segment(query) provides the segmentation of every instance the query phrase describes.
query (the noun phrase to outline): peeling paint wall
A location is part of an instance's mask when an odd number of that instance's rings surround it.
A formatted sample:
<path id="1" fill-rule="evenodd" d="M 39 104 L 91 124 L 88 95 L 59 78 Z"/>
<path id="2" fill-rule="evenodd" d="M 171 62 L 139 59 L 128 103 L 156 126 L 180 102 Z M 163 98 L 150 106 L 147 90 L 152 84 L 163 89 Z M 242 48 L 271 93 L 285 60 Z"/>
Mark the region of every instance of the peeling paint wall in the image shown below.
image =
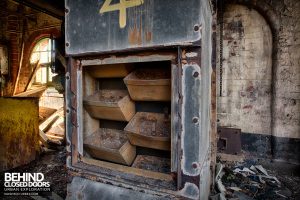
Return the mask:
<path id="1" fill-rule="evenodd" d="M 248 9 L 247 7 L 240 5 L 227 5 L 224 14 L 223 49 L 223 63 L 222 86 L 222 96 L 218 98 L 218 117 L 220 126 L 227 126 L 241 128 L 243 132 L 250 133 L 271 134 L 271 103 L 272 53 L 272 34 L 270 28 L 265 20 L 257 11 Z"/>
<path id="2" fill-rule="evenodd" d="M 275 1 L 269 0 L 252 1 L 244 0 L 226 0 L 224 16 L 223 49 L 223 74 L 222 97 L 218 97 L 218 114 L 219 126 L 231 126 L 242 129 L 242 143 L 244 150 L 249 151 L 253 150 L 255 155 L 293 162 L 300 163 L 300 158 L 298 155 L 300 148 L 300 52 L 300 1 L 296 0 L 279 0 Z M 220 84 L 220 72 L 217 77 Z M 219 62 L 217 71 L 221 70 Z"/>
<path id="3" fill-rule="evenodd" d="M 274 88 L 274 119 L 273 135 L 279 137 L 300 138 L 300 20 L 300 0 L 282 0 L 280 1 L 273 1 L 272 6 L 277 14 L 280 21 L 280 26 L 278 34 L 278 50 L 277 57 L 275 58 L 278 65 L 274 70 L 274 81 L 275 79 Z"/>

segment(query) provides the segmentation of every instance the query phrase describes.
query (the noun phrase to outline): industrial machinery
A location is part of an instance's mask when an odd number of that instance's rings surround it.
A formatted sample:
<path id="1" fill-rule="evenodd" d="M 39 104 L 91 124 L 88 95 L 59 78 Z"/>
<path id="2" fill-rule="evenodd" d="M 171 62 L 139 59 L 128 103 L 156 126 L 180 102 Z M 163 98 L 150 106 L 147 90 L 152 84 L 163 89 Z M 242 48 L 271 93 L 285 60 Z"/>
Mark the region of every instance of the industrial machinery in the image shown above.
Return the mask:
<path id="1" fill-rule="evenodd" d="M 68 189 L 68 199 L 208 199 L 211 182 L 211 124 L 215 120 L 211 114 L 211 96 L 212 50 L 212 8 L 208 0 L 126 0 L 115 1 L 109 0 L 67 0 L 65 4 L 66 50 L 69 60 L 66 78 L 66 113 L 67 135 L 67 167 L 73 178 Z"/>

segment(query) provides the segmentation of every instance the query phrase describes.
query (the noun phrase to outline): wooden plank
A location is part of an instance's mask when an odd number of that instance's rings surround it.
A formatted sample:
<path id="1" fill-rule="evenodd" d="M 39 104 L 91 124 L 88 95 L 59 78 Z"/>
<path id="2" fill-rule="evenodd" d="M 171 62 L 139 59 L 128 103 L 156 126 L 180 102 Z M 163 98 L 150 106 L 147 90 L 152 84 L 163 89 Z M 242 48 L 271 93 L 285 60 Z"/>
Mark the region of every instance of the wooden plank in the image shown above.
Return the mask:
<path id="1" fill-rule="evenodd" d="M 34 68 L 33 72 L 32 72 L 27 84 L 25 88 L 24 92 L 28 90 L 28 88 L 30 88 L 33 82 L 33 80 L 36 75 L 36 73 L 40 66 L 40 60 L 38 60 L 34 67 Z"/>
<path id="2" fill-rule="evenodd" d="M 40 141 L 42 142 L 45 147 L 49 148 L 53 147 L 52 148 L 58 145 L 61 145 L 62 143 L 63 142 L 56 140 L 58 139 L 54 138 L 53 139 L 48 137 L 43 131 L 39 129 L 39 133 Z"/>
<path id="3" fill-rule="evenodd" d="M 40 86 L 40 87 L 30 90 L 14 95 L 14 97 L 41 97 L 45 90 L 46 90 L 46 86 Z"/>
<path id="4" fill-rule="evenodd" d="M 57 136 L 49 134 L 46 133 L 46 136 L 51 139 L 59 140 L 63 140 L 64 138 L 60 136 Z"/>
<path id="5" fill-rule="evenodd" d="M 172 182 L 173 180 L 172 176 L 171 175 L 158 172 L 154 172 L 152 171 L 135 168 L 117 164 L 88 158 L 84 157 L 82 157 L 82 162 L 86 163 L 87 164 L 94 165 L 109 169 L 113 169 L 116 171 L 118 171 L 124 173 L 134 174 L 137 176 L 139 176 L 147 178 L 156 179 L 164 181 Z"/>
<path id="6" fill-rule="evenodd" d="M 14 86 L 13 95 L 17 94 L 16 93 L 16 90 L 18 85 L 20 74 L 23 60 L 24 48 L 24 42 L 22 42 L 21 54 L 20 59 L 18 71 L 16 80 Z"/>
<path id="7" fill-rule="evenodd" d="M 39 106 L 39 122 L 40 124 L 46 120 L 48 118 L 55 112 L 58 110 L 56 109 L 45 107 Z"/>
<path id="8" fill-rule="evenodd" d="M 40 124 L 39 128 L 43 131 L 46 132 L 57 119 L 59 119 L 60 115 L 60 112 L 63 112 L 63 108 L 58 109 L 55 113 L 54 113 L 46 120 L 41 124 Z"/>
<path id="9" fill-rule="evenodd" d="M 48 148 L 49 147 L 48 143 L 49 139 L 48 138 L 43 131 L 39 129 L 39 134 L 40 140 L 43 144 L 45 146 Z"/>
<path id="10" fill-rule="evenodd" d="M 127 76 L 133 69 L 133 65 L 131 64 L 126 63 L 122 63 L 120 64 L 101 65 L 89 66 L 85 67 L 87 71 L 92 77 L 97 78 L 123 78 Z"/>
<path id="11" fill-rule="evenodd" d="M 64 126 L 62 127 L 59 125 L 54 126 L 54 124 L 49 131 L 46 133 L 49 135 L 64 137 L 65 133 Z M 58 119 L 57 121 L 59 121 Z M 56 122 L 55 123 L 56 125 Z"/>
<path id="12" fill-rule="evenodd" d="M 89 136 L 85 139 L 84 144 L 85 149 L 92 157 L 113 162 L 122 164 L 127 165 L 131 165 L 136 155 L 136 147 L 131 145 L 123 131 L 114 129 L 101 128 Z"/>

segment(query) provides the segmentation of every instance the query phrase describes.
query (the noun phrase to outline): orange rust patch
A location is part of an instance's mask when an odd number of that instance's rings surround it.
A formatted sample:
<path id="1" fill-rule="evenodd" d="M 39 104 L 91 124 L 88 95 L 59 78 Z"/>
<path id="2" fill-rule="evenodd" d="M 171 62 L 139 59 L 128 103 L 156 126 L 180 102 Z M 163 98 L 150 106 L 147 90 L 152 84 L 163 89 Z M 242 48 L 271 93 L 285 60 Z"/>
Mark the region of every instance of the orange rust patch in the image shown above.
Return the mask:
<path id="1" fill-rule="evenodd" d="M 130 27 L 129 29 L 129 33 L 128 37 L 129 37 L 128 39 L 130 44 L 133 45 L 141 45 L 142 43 L 142 31 L 141 26 L 139 29 L 135 24 L 134 27 Z"/>

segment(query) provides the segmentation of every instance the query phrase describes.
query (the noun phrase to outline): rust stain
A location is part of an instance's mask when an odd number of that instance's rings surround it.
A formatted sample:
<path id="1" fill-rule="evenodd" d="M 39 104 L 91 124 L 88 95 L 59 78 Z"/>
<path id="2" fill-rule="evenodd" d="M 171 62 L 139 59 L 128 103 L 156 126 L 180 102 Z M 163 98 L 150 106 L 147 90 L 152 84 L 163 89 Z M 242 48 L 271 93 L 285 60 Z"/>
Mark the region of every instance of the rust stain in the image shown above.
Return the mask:
<path id="1" fill-rule="evenodd" d="M 141 45 L 142 43 L 142 15 L 140 12 L 139 17 L 139 24 L 138 21 L 138 14 L 135 14 L 134 17 L 134 25 L 131 27 L 129 27 L 128 40 L 131 45 Z"/>
<path id="2" fill-rule="evenodd" d="M 135 23 L 134 27 L 130 27 L 129 30 L 129 37 L 128 39 L 130 44 L 133 45 L 141 45 L 142 43 L 142 31 L 140 26 L 139 29 Z"/>
<path id="3" fill-rule="evenodd" d="M 196 185 L 199 185 L 200 183 L 200 175 L 192 176 L 184 174 L 184 173 L 185 172 L 181 171 L 182 176 L 181 189 L 183 189 L 185 183 L 187 182 L 192 183 Z"/>
<path id="4" fill-rule="evenodd" d="M 254 107 L 251 105 L 247 105 L 242 108 L 244 109 L 252 109 Z"/>
<path id="5" fill-rule="evenodd" d="M 146 31 L 145 34 L 145 38 L 147 42 L 150 42 L 152 39 L 152 32 L 148 31 Z"/>
<path id="6" fill-rule="evenodd" d="M 250 85 L 252 86 L 250 86 L 245 90 L 248 92 L 253 92 L 255 90 L 254 86 Z"/>

